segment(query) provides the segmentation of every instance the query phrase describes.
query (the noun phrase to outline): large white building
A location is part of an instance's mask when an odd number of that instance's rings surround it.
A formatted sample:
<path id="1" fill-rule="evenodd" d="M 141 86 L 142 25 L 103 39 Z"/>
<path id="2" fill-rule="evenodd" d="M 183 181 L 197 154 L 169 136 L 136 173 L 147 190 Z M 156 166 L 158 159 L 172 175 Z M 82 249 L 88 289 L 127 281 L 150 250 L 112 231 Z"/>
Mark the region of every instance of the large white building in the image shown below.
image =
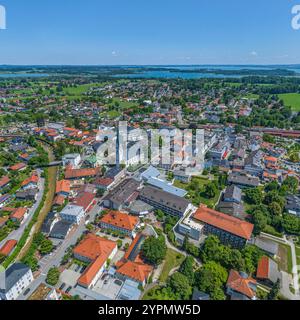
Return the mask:
<path id="1" fill-rule="evenodd" d="M 21 293 L 27 288 L 34 279 L 31 269 L 27 266 L 21 263 L 15 263 L 8 268 L 5 272 L 0 273 L 0 300 L 16 300 Z"/>
<path id="2" fill-rule="evenodd" d="M 73 168 L 77 168 L 79 165 L 81 161 L 81 157 L 80 154 L 76 154 L 77 153 L 73 154 L 67 154 L 62 157 L 63 166 L 72 165 Z"/>
<path id="3" fill-rule="evenodd" d="M 62 219 L 68 222 L 79 224 L 80 222 L 84 217 L 84 209 L 82 206 L 72 205 L 68 205 L 61 211 L 60 215 Z"/>

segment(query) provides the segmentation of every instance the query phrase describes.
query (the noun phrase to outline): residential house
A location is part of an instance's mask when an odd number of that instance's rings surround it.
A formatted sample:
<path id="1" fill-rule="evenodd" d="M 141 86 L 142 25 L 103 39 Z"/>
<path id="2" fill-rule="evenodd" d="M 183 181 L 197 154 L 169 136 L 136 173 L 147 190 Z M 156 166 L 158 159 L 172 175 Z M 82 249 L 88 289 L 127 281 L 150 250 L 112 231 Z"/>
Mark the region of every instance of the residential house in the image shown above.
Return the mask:
<path id="1" fill-rule="evenodd" d="M 68 221 L 63 220 L 56 222 L 52 229 L 49 236 L 50 238 L 61 239 L 65 239 L 68 235 L 71 230 L 73 223 Z"/>
<path id="2" fill-rule="evenodd" d="M 39 176 L 35 173 L 31 175 L 32 176 L 26 179 L 22 182 L 21 186 L 23 190 L 33 189 L 37 189 L 38 188 Z"/>
<path id="3" fill-rule="evenodd" d="M 72 168 L 78 168 L 79 165 L 81 161 L 81 157 L 80 154 L 67 154 L 63 156 L 62 159 L 63 166 L 65 167 L 71 164 Z"/>
<path id="4" fill-rule="evenodd" d="M 1 247 L 0 251 L 0 255 L 6 256 L 6 257 L 10 255 L 16 246 L 18 242 L 19 241 L 15 240 L 11 239 L 12 240 L 7 240 L 3 246 Z"/>
<path id="5" fill-rule="evenodd" d="M 33 201 L 37 200 L 38 193 L 38 189 L 27 189 L 29 190 L 21 191 L 16 192 L 16 199 L 23 200 L 28 201 L 26 200 Z"/>
<path id="6" fill-rule="evenodd" d="M 10 168 L 9 166 L 9 170 L 14 171 L 22 171 L 26 169 L 27 167 L 28 166 L 24 163 L 18 163 L 14 165 L 13 164 Z"/>
<path id="7" fill-rule="evenodd" d="M 229 296 L 230 296 L 231 300 L 256 300 L 257 282 L 246 274 L 235 270 L 231 270 L 226 284 L 226 291 Z"/>
<path id="8" fill-rule="evenodd" d="M 10 216 L 10 219 L 14 222 L 20 223 L 20 224 L 27 218 L 28 214 L 28 209 L 26 208 L 16 208 L 18 209 L 14 210 Z"/>
<path id="9" fill-rule="evenodd" d="M 3 176 L 0 180 L 0 190 L 4 189 L 5 187 L 9 186 L 10 180 L 11 179 L 7 176 Z"/>
<path id="10" fill-rule="evenodd" d="M 69 196 L 71 191 L 70 186 L 70 181 L 68 180 L 61 180 L 56 182 L 56 195 L 61 195 L 59 196 L 67 197 Z"/>
<path id="11" fill-rule="evenodd" d="M 62 220 L 72 223 L 79 224 L 80 222 L 84 217 L 85 212 L 83 207 L 71 204 L 72 205 L 68 205 L 60 212 L 60 216 Z"/>
<path id="12" fill-rule="evenodd" d="M 16 300 L 21 293 L 28 287 L 33 280 L 33 275 L 31 269 L 23 263 L 13 263 L 9 268 L 5 270 L 5 272 L 0 273 L 0 300 Z"/>
<path id="13" fill-rule="evenodd" d="M 228 183 L 231 184 L 235 185 L 242 189 L 244 188 L 257 187 L 259 186 L 260 182 L 259 178 L 257 177 L 250 176 L 237 173 L 230 173 L 228 177 Z"/>

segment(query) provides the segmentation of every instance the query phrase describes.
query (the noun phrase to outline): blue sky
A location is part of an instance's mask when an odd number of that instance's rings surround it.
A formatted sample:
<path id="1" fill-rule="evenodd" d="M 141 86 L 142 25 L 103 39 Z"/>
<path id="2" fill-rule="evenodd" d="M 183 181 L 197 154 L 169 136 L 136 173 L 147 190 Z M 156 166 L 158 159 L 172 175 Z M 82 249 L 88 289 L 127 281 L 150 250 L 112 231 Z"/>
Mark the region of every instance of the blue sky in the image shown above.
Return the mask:
<path id="1" fill-rule="evenodd" d="M 291 28 L 292 10 L 293 5 L 300 4 L 300 0 L 84 0 L 0 0 L 0 4 L 5 6 L 7 13 L 7 30 L 0 30 L 0 64 L 284 64 L 300 63 L 300 30 L 296 31 Z"/>

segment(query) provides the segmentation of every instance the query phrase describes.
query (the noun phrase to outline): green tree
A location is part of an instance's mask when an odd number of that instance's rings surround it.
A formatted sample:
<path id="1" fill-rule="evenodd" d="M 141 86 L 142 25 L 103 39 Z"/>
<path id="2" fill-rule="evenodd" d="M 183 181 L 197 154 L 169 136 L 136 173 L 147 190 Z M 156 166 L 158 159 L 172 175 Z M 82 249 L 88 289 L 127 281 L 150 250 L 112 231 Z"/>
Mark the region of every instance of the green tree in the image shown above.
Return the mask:
<path id="1" fill-rule="evenodd" d="M 194 281 L 194 258 L 188 255 L 181 265 L 179 271 L 180 272 L 186 276 L 189 280 L 190 284 L 192 285 Z"/>
<path id="2" fill-rule="evenodd" d="M 152 236 L 146 239 L 143 244 L 142 249 L 141 251 L 143 256 L 152 264 L 157 265 L 161 263 L 164 259 L 166 255 L 167 249 L 164 236 L 163 236 L 156 238 Z"/>
<path id="3" fill-rule="evenodd" d="M 262 211 L 258 210 L 257 210 L 252 213 L 252 221 L 254 225 L 254 233 L 255 235 L 259 235 L 265 228 L 267 226 L 268 220 L 267 218 Z"/>
<path id="4" fill-rule="evenodd" d="M 60 275 L 59 269 L 55 267 L 54 267 L 50 269 L 47 275 L 46 281 L 49 285 L 54 286 L 58 283 Z"/>
<path id="5" fill-rule="evenodd" d="M 278 279 L 276 283 L 273 286 L 267 297 L 269 301 L 270 300 L 277 300 L 280 290 L 280 280 Z"/>
<path id="6" fill-rule="evenodd" d="M 205 187 L 204 195 L 208 198 L 211 199 L 215 197 L 218 191 L 217 187 L 216 187 L 215 183 L 209 183 L 211 184 L 207 184 Z"/>
<path id="7" fill-rule="evenodd" d="M 189 279 L 183 274 L 179 272 L 176 272 L 168 279 L 167 284 L 171 289 L 173 293 L 174 293 L 178 300 L 188 300 L 190 297 L 192 293 L 192 288 L 190 284 Z"/>
<path id="8" fill-rule="evenodd" d="M 195 280 L 195 284 L 198 288 L 200 290 L 209 294 L 212 300 L 225 300 L 224 287 L 228 277 L 228 274 L 225 268 L 224 268 L 219 264 L 213 261 L 204 264 L 200 270 L 196 273 Z"/>
<path id="9" fill-rule="evenodd" d="M 288 191 L 291 193 L 296 194 L 298 190 L 299 186 L 299 180 L 298 182 L 297 178 L 293 177 L 287 177 L 284 181 L 282 185 L 283 187 L 286 186 Z"/>
<path id="10" fill-rule="evenodd" d="M 247 189 L 245 192 L 245 200 L 250 204 L 257 205 L 261 204 L 261 203 L 263 199 L 263 195 L 260 189 L 258 188 L 254 188 L 250 189 Z"/>
<path id="11" fill-rule="evenodd" d="M 39 250 L 42 255 L 45 255 L 51 253 L 53 249 L 53 245 L 52 241 L 48 239 L 44 239 L 41 243 Z"/>

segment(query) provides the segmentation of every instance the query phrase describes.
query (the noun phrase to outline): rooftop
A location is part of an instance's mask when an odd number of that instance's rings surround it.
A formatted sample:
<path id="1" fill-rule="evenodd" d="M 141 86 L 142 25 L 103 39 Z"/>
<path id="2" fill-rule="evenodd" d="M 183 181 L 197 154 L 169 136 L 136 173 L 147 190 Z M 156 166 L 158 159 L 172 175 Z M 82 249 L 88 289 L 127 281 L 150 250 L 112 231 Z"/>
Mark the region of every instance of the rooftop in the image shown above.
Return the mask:
<path id="1" fill-rule="evenodd" d="M 247 222 L 220 212 L 214 210 L 207 207 L 203 205 L 201 205 L 194 214 L 193 218 L 200 221 L 214 226 L 218 228 L 231 233 L 247 240 L 251 239 L 252 232 L 254 227 L 253 224 Z"/>

